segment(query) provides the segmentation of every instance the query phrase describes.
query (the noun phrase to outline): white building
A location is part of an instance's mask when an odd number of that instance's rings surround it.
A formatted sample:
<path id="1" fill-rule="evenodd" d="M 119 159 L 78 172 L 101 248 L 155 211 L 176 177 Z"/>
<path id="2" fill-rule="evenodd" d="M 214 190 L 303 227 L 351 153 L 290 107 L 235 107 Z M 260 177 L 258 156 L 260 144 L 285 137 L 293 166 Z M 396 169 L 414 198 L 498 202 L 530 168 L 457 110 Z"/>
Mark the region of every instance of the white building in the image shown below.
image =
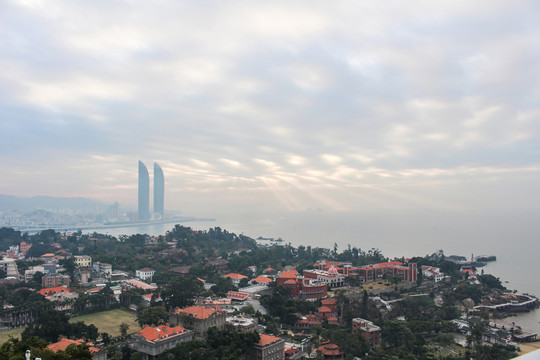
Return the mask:
<path id="1" fill-rule="evenodd" d="M 137 277 L 142 280 L 152 279 L 153 276 L 155 272 L 153 269 L 145 267 L 136 271 L 136 277 Z"/>
<path id="2" fill-rule="evenodd" d="M 91 267 L 92 265 L 92 259 L 90 256 L 86 255 L 81 255 L 77 256 L 74 256 L 75 262 L 75 264 L 79 267 Z"/>
<path id="3" fill-rule="evenodd" d="M 421 268 L 422 272 L 422 274 L 425 278 L 429 278 L 435 280 L 433 281 L 438 282 L 440 281 L 444 278 L 444 274 L 440 273 L 440 268 L 428 266 L 423 265 Z"/>

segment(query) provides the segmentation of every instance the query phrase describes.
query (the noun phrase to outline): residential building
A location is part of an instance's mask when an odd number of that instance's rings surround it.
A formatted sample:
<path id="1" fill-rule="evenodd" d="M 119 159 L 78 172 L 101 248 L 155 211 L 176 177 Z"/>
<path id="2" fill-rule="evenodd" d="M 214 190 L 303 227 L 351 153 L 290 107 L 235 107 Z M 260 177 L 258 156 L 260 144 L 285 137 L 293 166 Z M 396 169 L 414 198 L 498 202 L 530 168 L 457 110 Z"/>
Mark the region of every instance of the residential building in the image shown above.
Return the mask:
<path id="1" fill-rule="evenodd" d="M 444 278 L 444 274 L 441 273 L 440 269 L 441 268 L 423 265 L 421 267 L 422 275 L 426 278 L 432 279 L 436 282 L 440 281 Z"/>
<path id="2" fill-rule="evenodd" d="M 150 268 L 146 267 L 135 271 L 137 272 L 136 273 L 136 277 L 137 277 L 142 280 L 146 280 L 149 279 L 151 280 L 155 272 L 156 271 Z"/>
<path id="3" fill-rule="evenodd" d="M 302 299 L 320 299 L 327 296 L 327 284 L 316 280 L 315 279 L 305 278 L 299 275 L 296 270 L 292 269 L 293 270 L 284 271 L 277 277 L 276 282 L 278 286 L 284 286 L 289 288 L 291 298 L 292 297 Z"/>
<path id="4" fill-rule="evenodd" d="M 112 273 L 112 265 L 107 263 L 95 262 L 93 265 L 93 269 L 101 275 L 103 275 L 107 277 L 110 277 Z"/>
<path id="5" fill-rule="evenodd" d="M 206 333 L 209 327 L 215 327 L 219 329 L 225 329 L 226 315 L 219 307 L 191 306 L 183 309 L 176 309 L 171 317 L 171 322 L 174 324 L 178 324 L 194 331 L 194 336 L 201 338 L 206 338 Z"/>
<path id="6" fill-rule="evenodd" d="M 80 345 L 85 344 L 84 339 L 73 340 L 64 338 L 59 341 L 51 344 L 46 347 L 56 353 L 56 352 L 60 351 L 65 351 L 68 346 L 73 345 Z M 105 349 L 100 349 L 96 347 L 89 343 L 89 350 L 92 355 L 92 360 L 107 360 L 107 353 Z"/>
<path id="7" fill-rule="evenodd" d="M 417 264 L 413 263 L 410 263 L 406 266 L 402 263 L 398 261 L 393 261 L 391 262 L 381 263 L 363 266 L 358 268 L 348 267 L 349 266 L 343 268 L 343 272 L 345 276 L 349 276 L 358 277 L 361 281 L 366 282 L 381 280 L 385 276 L 391 276 L 393 275 L 401 277 L 404 282 L 417 282 Z"/>
<path id="8" fill-rule="evenodd" d="M 322 353 L 323 359 L 328 360 L 343 360 L 344 358 L 344 354 L 337 345 L 333 344 L 328 341 L 327 342 L 318 347 L 317 350 L 318 351 Z"/>
<path id="9" fill-rule="evenodd" d="M 44 296 L 50 296 L 61 293 L 68 293 L 71 291 L 65 286 L 59 286 L 55 287 L 49 288 L 43 288 L 37 292 Z"/>
<path id="10" fill-rule="evenodd" d="M 338 272 L 338 268 L 332 266 L 327 270 L 303 270 L 303 276 L 310 279 L 314 279 L 320 282 L 327 284 L 328 288 L 332 288 L 343 287 L 345 283 L 345 276 Z"/>
<path id="11" fill-rule="evenodd" d="M 86 255 L 76 255 L 75 257 L 74 255 L 75 264 L 79 267 L 91 267 L 92 265 L 92 259 L 90 256 Z"/>
<path id="12" fill-rule="evenodd" d="M 70 278 L 68 275 L 56 274 L 50 274 L 42 277 L 42 281 L 41 286 L 44 288 L 56 287 L 61 286 L 69 286 L 70 284 Z"/>
<path id="13" fill-rule="evenodd" d="M 274 280 L 266 276 L 259 276 L 255 278 L 251 280 L 250 279 L 250 283 L 254 284 L 267 285 L 272 282 Z"/>
<path id="14" fill-rule="evenodd" d="M 0 260 L 0 269 L 3 270 L 6 275 L 6 277 L 12 277 L 18 279 L 19 275 L 18 268 L 14 259 L 7 258 L 3 258 L 5 259 Z"/>
<path id="15" fill-rule="evenodd" d="M 369 343 L 371 347 L 377 346 L 380 342 L 381 338 L 381 328 L 375 325 L 370 321 L 360 318 L 354 318 L 352 321 L 352 332 L 360 332 L 361 337 Z"/>
<path id="16" fill-rule="evenodd" d="M 129 345 L 132 349 L 143 354 L 143 360 L 153 360 L 162 353 L 172 348 L 178 344 L 187 341 L 192 340 L 194 334 L 190 331 L 185 329 L 181 326 L 170 327 L 168 324 L 155 327 L 147 326 L 133 335 L 133 342 Z"/>
<path id="17" fill-rule="evenodd" d="M 225 329 L 231 332 L 243 332 L 256 331 L 258 328 L 258 320 L 255 318 L 239 316 L 232 316 L 226 318 Z"/>
<path id="18" fill-rule="evenodd" d="M 20 251 L 21 253 L 26 254 L 31 247 L 32 247 L 32 243 L 28 243 L 24 241 L 21 241 L 20 246 Z"/>
<path id="19" fill-rule="evenodd" d="M 260 334 L 260 338 L 259 342 L 252 347 L 247 353 L 245 357 L 246 360 L 283 360 L 285 357 L 285 344 L 284 340 L 278 337 L 272 335 Z"/>
<path id="20" fill-rule="evenodd" d="M 235 273 L 230 273 L 225 275 L 224 274 L 223 278 L 230 278 L 235 286 L 238 286 L 241 280 L 243 279 L 247 279 L 247 276 Z"/>

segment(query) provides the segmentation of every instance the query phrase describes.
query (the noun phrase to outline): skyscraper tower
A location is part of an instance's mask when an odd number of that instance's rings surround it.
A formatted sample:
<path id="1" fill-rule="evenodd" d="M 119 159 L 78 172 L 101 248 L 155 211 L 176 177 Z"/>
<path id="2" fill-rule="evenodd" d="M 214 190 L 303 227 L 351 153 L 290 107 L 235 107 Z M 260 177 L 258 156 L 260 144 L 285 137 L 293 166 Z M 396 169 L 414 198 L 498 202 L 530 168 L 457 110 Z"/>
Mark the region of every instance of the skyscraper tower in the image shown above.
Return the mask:
<path id="1" fill-rule="evenodd" d="M 148 171 L 146 167 L 140 160 L 138 163 L 138 220 L 147 220 L 150 218 L 149 207 L 149 176 Z"/>
<path id="2" fill-rule="evenodd" d="M 154 199 L 153 197 L 154 205 L 154 213 L 160 214 L 162 219 L 164 218 L 164 177 L 163 172 L 160 166 L 156 163 L 154 163 Z"/>

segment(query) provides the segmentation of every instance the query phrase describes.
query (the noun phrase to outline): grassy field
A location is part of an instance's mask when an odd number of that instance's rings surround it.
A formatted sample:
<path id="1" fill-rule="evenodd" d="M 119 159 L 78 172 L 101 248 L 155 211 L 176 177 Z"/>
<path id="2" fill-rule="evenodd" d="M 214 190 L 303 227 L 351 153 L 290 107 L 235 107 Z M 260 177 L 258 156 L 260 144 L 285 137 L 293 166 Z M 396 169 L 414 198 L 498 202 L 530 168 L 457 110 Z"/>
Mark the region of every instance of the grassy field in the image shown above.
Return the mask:
<path id="1" fill-rule="evenodd" d="M 23 327 L 24 328 L 19 328 L 7 331 L 4 331 L 0 332 L 0 344 L 2 344 L 6 342 L 9 338 L 10 336 L 16 338 L 20 338 L 21 333 L 23 332 L 25 328 Z"/>
<path id="2" fill-rule="evenodd" d="M 121 323 L 125 323 L 129 325 L 128 333 L 132 333 L 141 330 L 136 320 L 136 316 L 122 309 L 113 310 L 90 314 L 74 317 L 70 319 L 70 322 L 74 322 L 83 321 L 86 325 L 92 324 L 96 326 L 100 332 L 106 332 L 113 336 L 119 336 L 120 332 L 119 327 Z"/>
<path id="3" fill-rule="evenodd" d="M 106 332 L 113 336 L 119 336 L 120 332 L 119 327 L 121 323 L 125 323 L 129 325 L 128 333 L 133 333 L 141 329 L 136 321 L 136 316 L 126 311 L 119 309 L 113 310 L 90 314 L 74 317 L 70 319 L 70 322 L 75 322 L 82 321 L 87 325 L 92 324 L 96 326 L 99 332 Z M 8 340 L 10 336 L 17 338 L 20 338 L 21 333 L 24 331 L 24 328 L 18 328 L 8 331 L 0 332 L 0 344 L 2 344 Z"/>

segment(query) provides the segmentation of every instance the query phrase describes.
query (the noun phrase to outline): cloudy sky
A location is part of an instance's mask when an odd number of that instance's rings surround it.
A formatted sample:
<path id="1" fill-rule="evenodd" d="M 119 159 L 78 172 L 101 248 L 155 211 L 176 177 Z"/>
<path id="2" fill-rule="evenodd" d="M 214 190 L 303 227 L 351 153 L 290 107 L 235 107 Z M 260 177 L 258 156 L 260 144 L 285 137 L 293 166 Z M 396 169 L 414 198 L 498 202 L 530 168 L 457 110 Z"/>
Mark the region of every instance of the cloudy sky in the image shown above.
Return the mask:
<path id="1" fill-rule="evenodd" d="M 540 209 L 540 3 L 536 1 L 265 1 L 102 1 L 7 0 L 0 3 L 0 193 L 16 195 L 80 196 L 135 205 L 137 197 L 137 160 L 145 162 L 152 176 L 153 162 L 161 164 L 166 178 L 166 209 L 181 210 L 185 215 L 211 216 L 216 212 L 280 211 L 284 212 L 323 211 L 331 212 L 446 209 L 461 212 L 503 209 Z"/>

